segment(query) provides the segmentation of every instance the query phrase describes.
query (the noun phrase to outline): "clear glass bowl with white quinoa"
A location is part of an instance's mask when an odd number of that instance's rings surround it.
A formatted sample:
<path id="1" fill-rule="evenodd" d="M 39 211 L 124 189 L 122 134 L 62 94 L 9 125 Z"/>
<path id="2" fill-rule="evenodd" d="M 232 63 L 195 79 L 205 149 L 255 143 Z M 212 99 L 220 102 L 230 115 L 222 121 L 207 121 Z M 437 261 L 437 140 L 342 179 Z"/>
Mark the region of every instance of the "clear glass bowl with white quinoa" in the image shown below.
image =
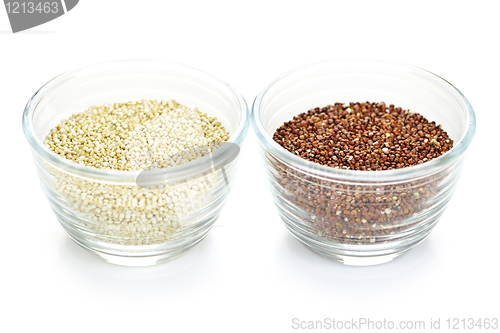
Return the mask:
<path id="1" fill-rule="evenodd" d="M 103 63 L 67 72 L 46 83 L 28 102 L 23 117 L 23 128 L 31 147 L 43 189 L 59 221 L 74 241 L 98 256 L 112 263 L 134 266 L 153 265 L 176 257 L 196 244 L 206 236 L 219 215 L 230 189 L 239 151 L 248 127 L 248 112 L 245 100 L 229 85 L 203 72 L 183 65 L 154 60 L 130 60 Z M 140 183 L 145 179 L 154 181 L 147 183 Z"/>

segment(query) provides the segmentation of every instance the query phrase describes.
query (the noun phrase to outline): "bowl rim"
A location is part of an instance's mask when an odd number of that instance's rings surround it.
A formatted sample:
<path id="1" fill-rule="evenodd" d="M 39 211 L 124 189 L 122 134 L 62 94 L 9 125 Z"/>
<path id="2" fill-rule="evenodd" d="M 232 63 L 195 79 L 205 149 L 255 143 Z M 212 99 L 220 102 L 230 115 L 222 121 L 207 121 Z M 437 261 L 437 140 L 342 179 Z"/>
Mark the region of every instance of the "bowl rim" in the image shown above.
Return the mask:
<path id="1" fill-rule="evenodd" d="M 476 118 L 473 108 L 465 96 L 449 82 L 441 77 L 429 71 L 419 67 L 400 62 L 361 58 L 333 58 L 318 61 L 297 67 L 280 75 L 272 81 L 255 97 L 252 107 L 251 121 L 259 141 L 264 149 L 289 167 L 293 168 L 303 173 L 328 180 L 332 179 L 349 182 L 391 182 L 423 177 L 436 172 L 455 162 L 459 157 L 463 155 L 469 146 L 474 136 L 476 128 Z M 435 159 L 418 165 L 399 169 L 370 171 L 343 169 L 339 169 L 318 164 L 301 158 L 289 152 L 274 141 L 264 128 L 260 115 L 261 105 L 266 94 L 275 84 L 292 75 L 313 67 L 335 62 L 339 63 L 344 62 L 373 65 L 388 65 L 416 72 L 438 80 L 452 89 L 467 111 L 466 131 L 459 141 L 455 143 L 452 149 Z"/>
<path id="2" fill-rule="evenodd" d="M 137 177 L 143 170 L 128 171 L 122 170 L 110 170 L 100 169 L 80 164 L 64 158 L 50 150 L 35 134 L 33 123 L 33 116 L 41 99 L 54 88 L 64 83 L 64 80 L 73 77 L 86 71 L 94 71 L 105 70 L 112 66 L 122 66 L 131 68 L 135 67 L 157 65 L 166 68 L 175 68 L 191 72 L 222 85 L 229 90 L 238 102 L 239 108 L 240 120 L 236 129 L 227 142 L 234 143 L 240 147 L 247 133 L 249 125 L 249 109 L 245 99 L 235 88 L 228 83 L 204 71 L 180 63 L 154 59 L 121 59 L 94 63 L 68 70 L 56 76 L 40 87 L 29 100 L 25 107 L 22 120 L 24 133 L 33 150 L 52 166 L 64 171 L 73 173 L 77 175 L 90 178 L 94 181 L 98 179 L 134 183 Z M 174 173 L 171 177 L 182 178 L 191 177 L 207 170 L 199 170 L 200 163 L 194 160 L 184 164 L 185 168 Z M 231 155 L 231 151 L 217 156 L 222 160 Z"/>

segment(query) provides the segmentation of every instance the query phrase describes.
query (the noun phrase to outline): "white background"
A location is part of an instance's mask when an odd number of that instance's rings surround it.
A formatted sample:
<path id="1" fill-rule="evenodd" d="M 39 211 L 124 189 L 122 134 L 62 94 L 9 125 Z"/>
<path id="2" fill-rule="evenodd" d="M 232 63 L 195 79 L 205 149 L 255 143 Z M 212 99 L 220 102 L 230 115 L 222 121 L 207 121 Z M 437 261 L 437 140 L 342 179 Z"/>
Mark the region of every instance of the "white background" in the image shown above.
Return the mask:
<path id="1" fill-rule="evenodd" d="M 445 331 L 447 318 L 499 318 L 499 245 L 500 241 L 499 148 L 500 34 L 499 1 L 222 1 L 82 0 L 73 10 L 58 19 L 22 33 L 12 35 L 5 10 L 0 8 L 1 177 L 0 302 L 0 332 L 292 332 L 292 319 L 315 320 L 369 317 L 373 320 L 424 320 L 428 330 L 430 319 L 441 318 L 441 331 Z M 438 74 L 459 88 L 472 104 L 477 116 L 477 133 L 469 151 L 457 191 L 440 222 L 425 242 L 391 263 L 369 267 L 348 267 L 322 258 L 307 250 L 285 230 L 263 181 L 255 135 L 250 129 L 244 145 L 233 191 L 217 223 L 207 238 L 179 259 L 154 267 L 128 268 L 105 263 L 74 244 L 58 224 L 41 191 L 27 141 L 22 133 L 21 117 L 24 106 L 33 93 L 48 80 L 66 70 L 99 61 L 127 58 L 153 58 L 180 62 L 208 72 L 234 85 L 251 105 L 256 94 L 281 73 L 307 63 L 333 57 L 359 57 L 394 60 L 416 65 Z"/>

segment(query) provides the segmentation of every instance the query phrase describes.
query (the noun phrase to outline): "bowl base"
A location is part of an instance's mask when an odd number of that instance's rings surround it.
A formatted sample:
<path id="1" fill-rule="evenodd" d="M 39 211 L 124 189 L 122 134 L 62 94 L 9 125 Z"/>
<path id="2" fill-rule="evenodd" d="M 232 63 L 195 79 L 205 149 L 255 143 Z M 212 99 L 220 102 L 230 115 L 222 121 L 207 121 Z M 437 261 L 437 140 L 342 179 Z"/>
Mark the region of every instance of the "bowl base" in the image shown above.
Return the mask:
<path id="1" fill-rule="evenodd" d="M 166 253 L 147 256 L 130 256 L 109 254 L 89 247 L 85 245 L 70 235 L 69 236 L 74 242 L 94 255 L 104 260 L 109 263 L 122 266 L 133 267 L 144 267 L 157 265 L 174 259 L 180 256 L 189 250 L 195 245 L 202 241 L 208 234 L 208 232 L 195 242 L 186 247 L 174 252 L 170 252 Z"/>
<path id="2" fill-rule="evenodd" d="M 343 264 L 353 266 L 369 266 L 387 263 L 398 257 L 419 244 L 427 238 L 438 219 L 435 220 L 425 229 L 413 236 L 402 240 L 372 245 L 352 245 L 342 244 L 324 240 L 320 241 L 312 238 L 309 234 L 305 233 L 294 225 L 287 223 L 288 219 L 284 218 L 285 225 L 292 235 L 311 251 L 327 259 L 342 263 Z"/>
<path id="3" fill-rule="evenodd" d="M 411 246 L 404 249 L 399 252 L 390 254 L 383 255 L 361 256 L 355 256 L 345 255 L 333 253 L 326 253 L 323 251 L 314 248 L 308 245 L 303 243 L 303 245 L 311 251 L 320 256 L 327 259 L 341 263 L 348 266 L 371 266 L 375 265 L 384 264 L 390 262 L 414 247 L 424 240 L 425 238 L 420 241 L 416 243 Z"/>
<path id="4" fill-rule="evenodd" d="M 176 239 L 170 240 L 162 244 L 138 246 L 132 245 L 120 245 L 103 241 L 80 232 L 74 229 L 59 215 L 58 218 L 67 233 L 74 242 L 94 255 L 110 263 L 123 266 L 138 267 L 151 266 L 163 263 L 178 257 L 200 242 L 207 236 L 218 217 L 218 212 L 201 222 L 201 227 L 195 228 L 187 235 Z"/>

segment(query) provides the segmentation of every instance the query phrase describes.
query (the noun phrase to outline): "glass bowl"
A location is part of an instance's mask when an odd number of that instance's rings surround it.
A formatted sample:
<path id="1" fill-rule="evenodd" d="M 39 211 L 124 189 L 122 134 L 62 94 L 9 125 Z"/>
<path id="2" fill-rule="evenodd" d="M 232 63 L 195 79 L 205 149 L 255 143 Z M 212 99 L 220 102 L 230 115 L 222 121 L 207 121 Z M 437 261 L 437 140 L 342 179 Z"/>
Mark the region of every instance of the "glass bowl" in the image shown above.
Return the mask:
<path id="1" fill-rule="evenodd" d="M 246 101 L 234 88 L 206 73 L 183 65 L 161 61 L 147 60 L 126 60 L 103 63 L 69 71 L 53 79 L 39 89 L 29 101 L 23 114 L 23 127 L 25 135 L 30 144 L 42 187 L 58 220 L 72 239 L 87 250 L 111 263 L 132 266 L 142 266 L 153 265 L 176 257 L 198 243 L 207 235 L 220 213 L 230 189 L 236 165 L 239 149 L 247 132 L 249 119 Z M 139 171 L 104 170 L 81 165 L 57 155 L 46 147 L 43 142 L 50 130 L 70 115 L 84 111 L 91 106 L 142 99 L 155 100 L 175 100 L 181 104 L 196 108 L 212 117 L 216 117 L 231 134 L 227 144 L 202 158 L 149 175 Z"/>
<path id="2" fill-rule="evenodd" d="M 269 188 L 284 223 L 293 236 L 317 254 L 349 265 L 369 265 L 388 262 L 422 242 L 429 234 L 443 213 L 456 187 L 466 151 L 474 135 L 475 129 L 475 115 L 468 101 L 458 90 L 445 80 L 425 70 L 408 65 L 381 61 L 357 60 L 324 60 L 282 74 L 257 96 L 253 105 L 252 122 L 259 141 Z M 272 140 L 275 130 L 302 112 L 336 103 L 367 102 L 383 102 L 416 112 L 441 125 L 455 143 L 452 149 L 436 159 L 408 168 L 380 171 L 361 171 L 331 168 L 305 160 L 289 152 Z"/>

